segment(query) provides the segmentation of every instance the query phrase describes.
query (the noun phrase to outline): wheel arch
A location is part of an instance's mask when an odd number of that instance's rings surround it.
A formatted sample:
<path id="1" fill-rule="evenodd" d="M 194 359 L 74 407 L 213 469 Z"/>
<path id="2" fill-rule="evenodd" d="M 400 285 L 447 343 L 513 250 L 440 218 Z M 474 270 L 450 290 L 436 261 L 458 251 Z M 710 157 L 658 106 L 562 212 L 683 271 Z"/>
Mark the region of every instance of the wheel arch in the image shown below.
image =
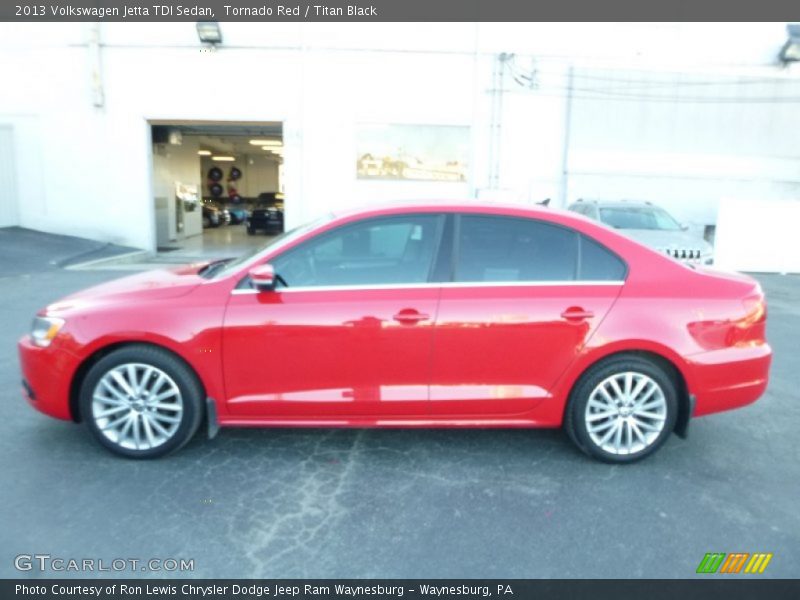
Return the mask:
<path id="1" fill-rule="evenodd" d="M 72 378 L 69 388 L 69 409 L 72 420 L 79 424 L 83 419 L 80 413 L 80 389 L 87 374 L 94 365 L 109 354 L 119 349 L 132 346 L 141 346 L 155 348 L 167 352 L 180 361 L 193 373 L 203 390 L 203 395 L 206 396 L 206 386 L 202 378 L 192 364 L 177 352 L 168 346 L 148 341 L 132 340 L 121 340 L 112 342 L 95 349 L 81 361 Z"/>
<path id="2" fill-rule="evenodd" d="M 689 384 L 686 374 L 686 366 L 682 359 L 673 352 L 668 350 L 655 349 L 651 347 L 634 347 L 618 348 L 595 355 L 582 362 L 570 380 L 566 390 L 563 411 L 561 417 L 563 422 L 570 404 L 573 391 L 585 374 L 594 367 L 614 359 L 627 356 L 643 358 L 660 366 L 674 382 L 678 398 L 678 413 L 675 428 L 676 433 L 683 435 L 690 419 L 693 405 Z"/>

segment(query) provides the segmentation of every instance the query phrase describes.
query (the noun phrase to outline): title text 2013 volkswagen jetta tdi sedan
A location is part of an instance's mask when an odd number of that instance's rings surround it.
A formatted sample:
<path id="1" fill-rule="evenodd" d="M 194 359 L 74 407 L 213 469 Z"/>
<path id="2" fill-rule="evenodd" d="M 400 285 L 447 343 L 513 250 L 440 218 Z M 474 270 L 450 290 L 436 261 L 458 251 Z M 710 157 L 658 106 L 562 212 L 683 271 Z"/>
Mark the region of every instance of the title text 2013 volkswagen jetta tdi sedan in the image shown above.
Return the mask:
<path id="1" fill-rule="evenodd" d="M 564 427 L 579 449 L 603 461 L 629 462 L 652 454 L 673 431 L 684 435 L 690 418 L 739 407 L 755 401 L 765 390 L 772 351 L 765 341 L 766 306 L 759 284 L 747 276 L 711 272 L 684 266 L 580 215 L 552 210 L 496 205 L 426 203 L 352 212 L 326 218 L 283 235 L 255 254 L 233 260 L 144 273 L 95 287 L 48 306 L 35 319 L 32 332 L 19 342 L 25 396 L 35 408 L 54 417 L 84 422 L 97 440 L 114 453 L 137 458 L 159 457 L 184 445 L 205 422 L 211 434 L 220 426 L 521 427 Z"/>

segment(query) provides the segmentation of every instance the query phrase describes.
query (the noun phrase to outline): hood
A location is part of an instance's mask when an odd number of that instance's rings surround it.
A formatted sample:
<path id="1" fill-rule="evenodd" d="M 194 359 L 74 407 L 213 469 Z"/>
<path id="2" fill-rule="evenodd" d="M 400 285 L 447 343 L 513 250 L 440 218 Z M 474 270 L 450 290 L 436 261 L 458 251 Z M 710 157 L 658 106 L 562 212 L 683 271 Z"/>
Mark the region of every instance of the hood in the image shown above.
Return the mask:
<path id="1" fill-rule="evenodd" d="M 663 230 L 637 229 L 615 229 L 616 232 L 631 238 L 647 246 L 657 250 L 699 249 L 702 254 L 709 254 L 713 251 L 711 245 L 702 238 L 698 236 L 682 230 L 677 231 Z"/>
<path id="2" fill-rule="evenodd" d="M 158 269 L 118 279 L 79 291 L 64 298 L 48 306 L 44 311 L 48 314 L 57 314 L 68 313 L 99 305 L 117 302 L 128 304 L 150 300 L 176 297 L 187 294 L 204 280 L 198 274 L 199 269 L 207 263 L 196 263 L 172 269 Z"/>

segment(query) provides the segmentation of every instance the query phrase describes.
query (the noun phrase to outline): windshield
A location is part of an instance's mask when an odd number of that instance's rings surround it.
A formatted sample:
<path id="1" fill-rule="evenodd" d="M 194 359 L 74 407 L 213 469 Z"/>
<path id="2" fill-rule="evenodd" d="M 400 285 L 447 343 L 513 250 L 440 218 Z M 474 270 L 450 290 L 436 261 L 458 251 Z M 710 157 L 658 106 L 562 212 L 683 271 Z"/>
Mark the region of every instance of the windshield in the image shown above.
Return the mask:
<path id="1" fill-rule="evenodd" d="M 200 275 L 207 278 L 218 278 L 227 276 L 266 251 L 286 244 L 300 237 L 315 228 L 333 219 L 334 214 L 329 214 L 323 217 L 287 231 L 270 239 L 267 243 L 237 258 L 220 261 L 219 263 L 213 263 L 199 273 Z M 214 268 L 216 264 L 221 266 Z"/>
<path id="2" fill-rule="evenodd" d="M 654 207 L 640 207 L 612 207 L 600 208 L 600 220 L 604 223 L 618 229 L 663 230 L 675 231 L 681 229 L 677 221 L 662 209 Z"/>

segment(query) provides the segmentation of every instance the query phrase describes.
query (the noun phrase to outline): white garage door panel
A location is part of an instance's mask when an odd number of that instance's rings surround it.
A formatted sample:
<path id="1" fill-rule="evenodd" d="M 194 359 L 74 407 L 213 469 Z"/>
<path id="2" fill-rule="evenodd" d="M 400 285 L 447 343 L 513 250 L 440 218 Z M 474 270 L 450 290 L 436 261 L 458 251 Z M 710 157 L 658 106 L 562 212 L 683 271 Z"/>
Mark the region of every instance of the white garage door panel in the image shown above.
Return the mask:
<path id="1" fill-rule="evenodd" d="M 756 200 L 750 201 L 733 199 L 720 201 L 715 240 L 715 267 L 728 270 L 762 272 L 800 273 L 800 253 L 797 242 L 798 235 L 797 231 L 800 220 L 800 201 Z"/>
<path id="2" fill-rule="evenodd" d="M 0 126 L 0 227 L 18 225 L 17 196 L 15 169 L 13 135 L 13 130 L 9 127 Z"/>

